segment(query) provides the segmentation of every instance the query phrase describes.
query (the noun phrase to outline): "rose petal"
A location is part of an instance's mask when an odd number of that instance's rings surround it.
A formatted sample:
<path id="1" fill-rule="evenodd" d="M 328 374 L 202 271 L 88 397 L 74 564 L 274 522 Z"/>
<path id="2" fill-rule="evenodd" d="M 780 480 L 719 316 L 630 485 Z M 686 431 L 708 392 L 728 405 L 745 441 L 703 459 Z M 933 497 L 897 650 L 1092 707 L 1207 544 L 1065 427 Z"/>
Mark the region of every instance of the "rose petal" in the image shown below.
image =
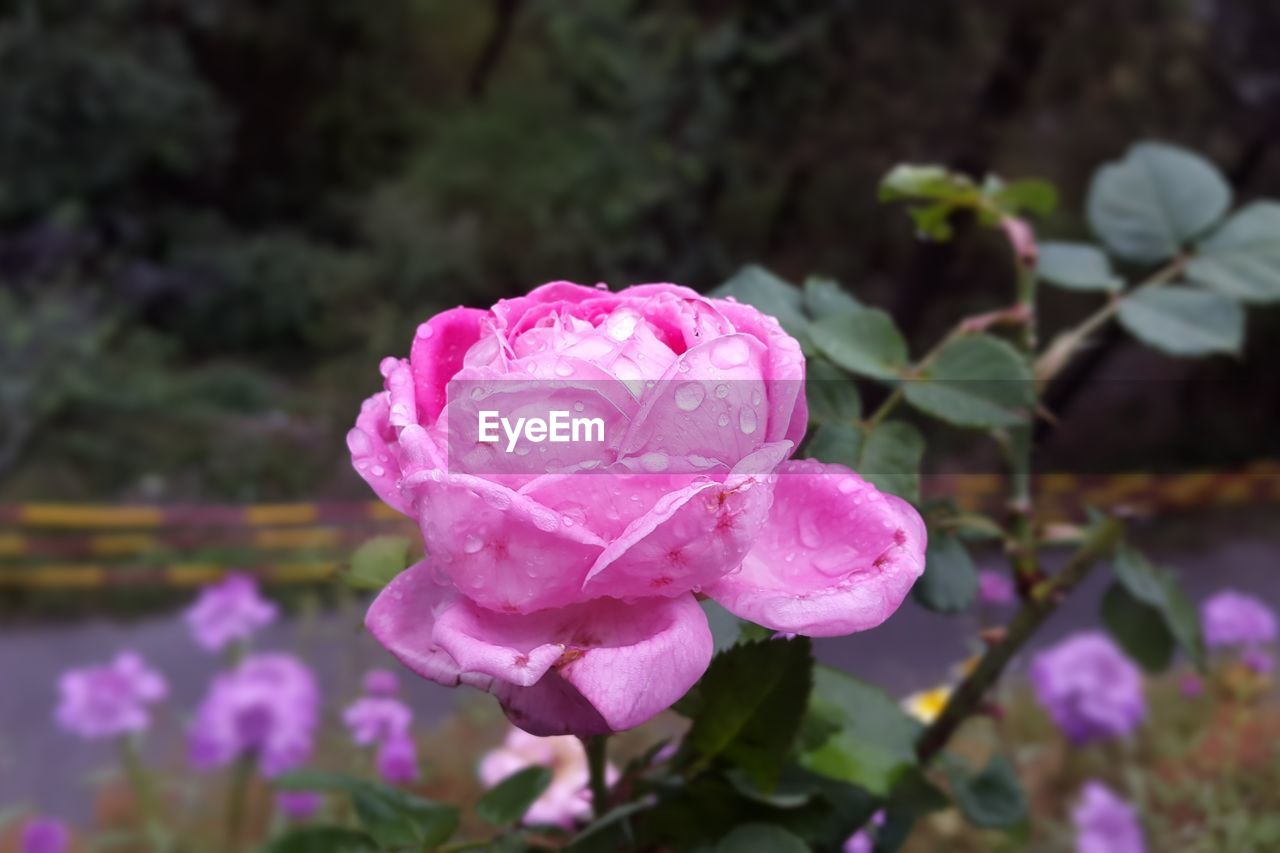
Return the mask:
<path id="1" fill-rule="evenodd" d="M 490 313 L 477 309 L 458 307 L 436 315 L 420 326 L 412 346 L 410 359 L 416 392 L 417 409 L 415 421 L 425 424 L 433 423 L 445 406 L 447 382 L 462 368 L 466 353 L 480 338 Z"/>
<path id="2" fill-rule="evenodd" d="M 776 319 L 760 312 L 751 306 L 726 300 L 711 300 L 713 306 L 729 320 L 737 331 L 753 335 L 767 347 L 768 355 L 765 371 L 769 386 L 769 409 L 768 429 L 763 438 L 768 441 L 788 440 L 797 446 L 803 438 L 808 425 L 808 413 L 804 390 L 805 362 L 798 342 L 784 331 Z"/>
<path id="3" fill-rule="evenodd" d="M 835 636 L 876 627 L 894 612 L 923 570 L 926 532 L 919 514 L 905 500 L 882 493 L 845 467 L 808 460 L 783 463 L 775 485 L 773 507 L 764 530 L 742 563 L 740 570 L 724 576 L 704 591 L 734 614 L 775 630 L 814 636 Z"/>

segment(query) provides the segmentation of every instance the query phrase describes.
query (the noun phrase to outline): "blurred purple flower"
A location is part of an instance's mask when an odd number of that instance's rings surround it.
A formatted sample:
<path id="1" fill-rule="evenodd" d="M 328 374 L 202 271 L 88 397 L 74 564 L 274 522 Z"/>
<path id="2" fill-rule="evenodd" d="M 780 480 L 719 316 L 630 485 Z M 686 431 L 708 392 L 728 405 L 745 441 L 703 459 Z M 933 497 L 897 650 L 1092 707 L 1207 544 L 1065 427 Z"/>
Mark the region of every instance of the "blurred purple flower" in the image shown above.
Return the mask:
<path id="1" fill-rule="evenodd" d="M 108 738 L 145 730 L 150 724 L 149 704 L 164 698 L 168 691 L 167 683 L 159 673 L 148 667 L 139 655 L 131 651 L 122 651 L 108 664 L 66 671 L 59 680 L 60 699 L 55 714 L 58 725 L 86 739 Z"/>
<path id="2" fill-rule="evenodd" d="M 375 763 L 378 774 L 387 782 L 403 784 L 411 782 L 417 779 L 419 772 L 416 743 L 406 733 L 383 741 L 378 750 Z"/>
<path id="3" fill-rule="evenodd" d="M 872 853 L 874 846 L 874 841 L 869 828 L 863 828 L 856 832 L 846 840 L 842 849 L 844 853 Z M 885 817 L 884 811 L 879 811 L 871 818 L 870 826 L 879 827 L 884 823 Z"/>
<path id="4" fill-rule="evenodd" d="M 399 692 L 399 680 L 397 675 L 391 671 L 380 669 L 374 669 L 365 674 L 363 681 L 363 691 L 370 696 L 392 696 Z"/>
<path id="5" fill-rule="evenodd" d="M 232 573 L 219 583 L 204 588 L 196 602 L 187 610 L 185 617 L 196 643 L 207 651 L 218 652 L 235 641 L 249 638 L 259 629 L 274 621 L 278 612 L 275 605 L 260 596 L 256 581 L 248 574 Z"/>
<path id="6" fill-rule="evenodd" d="M 1084 785 L 1081 797 L 1071 814 L 1077 833 L 1075 853 L 1145 853 L 1146 848 L 1141 826 L 1132 807 L 1100 782 L 1091 780 Z"/>
<path id="7" fill-rule="evenodd" d="M 1274 658 L 1270 653 L 1260 648 L 1254 647 L 1245 650 L 1241 656 L 1241 662 L 1248 668 L 1258 675 L 1268 675 L 1274 670 Z"/>
<path id="8" fill-rule="evenodd" d="M 1197 675 L 1193 674 L 1189 674 L 1182 677 L 1179 682 L 1179 691 L 1181 695 L 1187 698 L 1194 698 L 1202 695 L 1204 688 L 1204 681 Z"/>
<path id="9" fill-rule="evenodd" d="M 319 692 L 312 671 L 292 655 L 281 653 L 263 653 L 249 656 L 233 669 L 215 677 L 198 711 L 190 733 L 191 760 L 199 768 L 210 768 L 224 765 L 242 756 L 255 755 L 262 775 L 272 777 L 304 763 L 310 756 L 319 715 Z"/>
<path id="10" fill-rule="evenodd" d="M 367 696 L 357 700 L 347 707 L 343 714 L 343 720 L 356 744 L 363 746 L 383 743 L 406 735 L 412 719 L 412 713 L 409 707 L 397 699 L 372 696 Z"/>
<path id="11" fill-rule="evenodd" d="M 1031 667 L 1031 677 L 1037 698 L 1069 740 L 1077 744 L 1099 739 L 1127 735 L 1141 723 L 1145 716 L 1142 676 L 1136 666 L 1101 632 L 1083 632 L 1071 636 L 1036 656 Z"/>
<path id="12" fill-rule="evenodd" d="M 1206 645 L 1210 648 L 1220 648 L 1264 645 L 1275 641 L 1277 634 L 1277 622 L 1275 613 L 1267 605 L 1257 598 L 1231 589 L 1224 589 L 1203 602 L 1201 609 L 1201 617 Z"/>
<path id="13" fill-rule="evenodd" d="M 1014 602 L 1015 592 L 1012 582 L 1004 573 L 992 570 L 982 570 L 978 572 L 979 590 L 979 598 L 984 603 L 994 605 L 1004 605 Z"/>
<path id="14" fill-rule="evenodd" d="M 63 822 L 50 818 L 37 818 L 27 823 L 21 834 L 21 853 L 63 853 L 70 847 L 70 832 Z"/>
<path id="15" fill-rule="evenodd" d="M 513 726 L 502 745 L 485 754 L 478 767 L 479 778 L 486 788 L 491 788 L 517 772 L 531 766 L 540 765 L 552 769 L 552 780 L 546 790 L 531 805 L 521 821 L 527 824 L 570 827 L 578 820 L 591 814 L 590 776 L 587 756 L 582 741 L 571 735 L 541 737 L 533 735 Z M 605 769 L 606 785 L 613 785 L 620 774 L 610 762 Z"/>
<path id="16" fill-rule="evenodd" d="M 279 809 L 288 819 L 296 821 L 307 820 L 315 814 L 323 802 L 324 797 L 320 792 L 300 791 L 281 791 L 276 794 L 276 802 Z"/>

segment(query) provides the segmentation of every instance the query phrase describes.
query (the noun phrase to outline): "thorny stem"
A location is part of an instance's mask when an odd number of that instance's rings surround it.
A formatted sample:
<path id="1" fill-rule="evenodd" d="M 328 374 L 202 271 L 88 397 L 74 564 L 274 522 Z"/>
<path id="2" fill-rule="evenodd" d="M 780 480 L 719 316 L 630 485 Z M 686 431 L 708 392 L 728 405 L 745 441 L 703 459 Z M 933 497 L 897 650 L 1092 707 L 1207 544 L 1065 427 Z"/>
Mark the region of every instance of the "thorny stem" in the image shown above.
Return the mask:
<path id="1" fill-rule="evenodd" d="M 608 735 L 597 735 L 582 739 L 587 754 L 593 813 L 598 819 L 607 813 L 609 805 L 608 800 L 609 795 L 606 777 Z"/>
<path id="2" fill-rule="evenodd" d="M 1080 548 L 1055 575 L 1034 587 L 1018 612 L 1009 623 L 1003 639 L 990 647 L 975 667 L 956 689 L 938 717 L 924 730 L 916 744 L 917 755 L 922 764 L 928 763 L 943 749 L 961 723 L 975 712 L 982 702 L 988 690 L 998 679 L 1008 663 L 1064 598 L 1083 581 L 1098 560 L 1110 552 L 1119 541 L 1123 528 L 1118 520 L 1108 519 L 1095 526 L 1086 537 Z"/>

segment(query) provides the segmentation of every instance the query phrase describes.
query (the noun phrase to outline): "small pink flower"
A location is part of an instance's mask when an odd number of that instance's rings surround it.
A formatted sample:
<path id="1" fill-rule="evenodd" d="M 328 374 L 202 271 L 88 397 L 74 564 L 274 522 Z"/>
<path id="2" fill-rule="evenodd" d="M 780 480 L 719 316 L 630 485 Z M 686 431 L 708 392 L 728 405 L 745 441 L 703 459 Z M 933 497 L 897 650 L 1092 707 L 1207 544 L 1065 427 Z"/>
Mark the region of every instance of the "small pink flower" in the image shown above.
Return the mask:
<path id="1" fill-rule="evenodd" d="M 248 639 L 261 628 L 273 622 L 278 614 L 276 606 L 260 596 L 256 581 L 247 574 L 233 573 L 217 584 L 205 587 L 195 603 L 184 615 L 196 643 L 207 651 L 218 652 L 234 642 Z"/>
<path id="2" fill-rule="evenodd" d="M 27 823 L 22 830 L 21 839 L 21 853 L 65 853 L 70 847 L 70 832 L 63 822 L 50 818 L 38 818 Z"/>
<path id="3" fill-rule="evenodd" d="M 491 787 L 524 768 L 536 765 L 549 767 L 553 774 L 550 786 L 532 805 L 524 817 L 524 823 L 570 827 L 577 821 L 588 816 L 591 811 L 591 795 L 589 789 L 589 771 L 586 754 L 581 741 L 573 736 L 538 737 L 512 727 L 503 745 L 485 755 L 479 766 L 479 776 L 485 787 Z M 606 781 L 611 785 L 619 775 L 613 765 L 606 767 Z"/>
<path id="4" fill-rule="evenodd" d="M 382 669 L 374 669 L 365 674 L 363 681 L 363 688 L 365 693 L 371 696 L 394 696 L 399 691 L 399 680 L 397 675 L 390 671 Z"/>
<path id="5" fill-rule="evenodd" d="M 151 724 L 148 706 L 164 698 L 168 691 L 167 683 L 159 673 L 148 667 L 140 656 L 130 651 L 121 651 L 110 664 L 73 670 L 64 673 L 59 682 L 60 700 L 55 713 L 57 721 L 63 728 L 86 739 L 110 738 L 145 730 Z"/>
<path id="6" fill-rule="evenodd" d="M 378 749 L 375 760 L 375 764 L 378 774 L 386 781 L 397 784 L 405 784 L 415 781 L 419 774 L 419 769 L 416 743 L 407 733 L 389 738 L 382 742 Z"/>
<path id="7" fill-rule="evenodd" d="M 640 285 L 616 292 L 557 281 L 484 310 L 457 307 L 420 325 L 408 357 L 383 360 L 383 390 L 366 400 L 347 440 L 355 468 L 384 502 L 419 522 L 430 558 L 400 573 L 377 598 L 365 618 L 369 632 L 415 673 L 447 686 L 470 685 L 494 693 L 513 722 L 534 734 L 598 734 L 635 727 L 678 701 L 706 670 L 715 645 L 696 595 L 711 597 L 736 615 L 781 633 L 832 637 L 876 627 L 893 613 L 922 571 L 926 529 L 916 510 L 842 466 L 792 459 L 808 425 L 803 351 L 774 318 L 732 300 L 711 299 L 672 284 Z M 506 452 L 480 435 L 481 411 L 546 417 L 562 406 L 603 424 L 603 440 L 539 445 L 542 451 Z"/>
<path id="8" fill-rule="evenodd" d="M 1072 819 L 1077 831 L 1075 853 L 1145 853 L 1146 849 L 1142 828 L 1132 807 L 1099 781 L 1090 781 L 1085 784 L 1079 801 L 1072 813 Z"/>
<path id="9" fill-rule="evenodd" d="M 843 847 L 843 853 L 872 853 L 874 846 L 874 839 L 870 828 L 864 828 L 859 830 L 847 839 Z M 871 827 L 881 827 L 885 820 L 885 811 L 878 811 L 871 819 Z"/>
<path id="10" fill-rule="evenodd" d="M 1225 589 L 1212 596 L 1201 605 L 1201 614 L 1205 643 L 1210 648 L 1251 647 L 1273 643 L 1277 636 L 1277 621 L 1275 612 L 1261 600 L 1253 596 L 1230 589 Z"/>
<path id="11" fill-rule="evenodd" d="M 1015 592 L 1013 584 L 1006 574 L 992 570 L 982 570 L 978 572 L 979 588 L 979 598 L 984 603 L 994 605 L 1006 605 L 1012 603 L 1015 598 Z"/>
<path id="12" fill-rule="evenodd" d="M 342 718 L 356 744 L 366 746 L 405 736 L 412 721 L 412 712 L 408 706 L 396 699 L 369 696 L 358 699 L 346 708 Z"/>

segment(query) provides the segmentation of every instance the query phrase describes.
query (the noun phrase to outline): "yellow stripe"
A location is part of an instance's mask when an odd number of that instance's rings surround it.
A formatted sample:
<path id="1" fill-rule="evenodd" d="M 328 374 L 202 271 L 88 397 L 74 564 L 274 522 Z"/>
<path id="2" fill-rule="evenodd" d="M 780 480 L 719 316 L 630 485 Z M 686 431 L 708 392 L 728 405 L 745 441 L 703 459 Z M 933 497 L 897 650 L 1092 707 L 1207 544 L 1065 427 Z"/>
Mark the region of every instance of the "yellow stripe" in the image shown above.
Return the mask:
<path id="1" fill-rule="evenodd" d="M 26 538 L 20 534 L 14 533 L 0 533 L 0 556 L 17 556 L 26 553 Z"/>
<path id="2" fill-rule="evenodd" d="M 403 520 L 405 516 L 385 503 L 379 502 L 368 504 L 368 511 L 369 517 L 375 520 Z"/>
<path id="3" fill-rule="evenodd" d="M 248 524 L 256 526 L 262 526 L 296 524 L 302 524 L 314 522 L 318 514 L 318 507 L 312 503 L 299 503 L 297 504 L 270 504 L 250 506 L 246 508 L 246 519 Z"/>
<path id="4" fill-rule="evenodd" d="M 111 507 L 107 506 L 44 504 L 27 504 L 20 507 L 19 518 L 20 523 L 28 526 L 85 527 L 155 527 L 163 523 L 164 511 L 160 508 L 136 506 Z"/>
<path id="5" fill-rule="evenodd" d="M 1210 503 L 1226 506 L 1244 504 L 1249 502 L 1253 497 L 1254 485 L 1252 478 L 1242 475 L 1233 475 L 1226 478 L 1210 497 Z"/>
<path id="6" fill-rule="evenodd" d="M 341 564 L 335 561 L 317 561 L 313 562 L 300 562 L 282 563 L 270 568 L 267 573 L 269 579 L 273 582 L 303 582 L 329 580 L 337 573 Z"/>
<path id="7" fill-rule="evenodd" d="M 1203 497 L 1207 489 L 1218 475 L 1213 472 L 1199 472 L 1171 477 L 1159 490 L 1159 497 L 1163 503 L 1179 506 L 1194 505 L 1198 499 Z"/>
<path id="8" fill-rule="evenodd" d="M 314 527 L 316 528 L 296 528 L 268 529 L 257 532 L 254 537 L 254 543 L 257 548 L 268 550 L 284 550 L 298 548 L 313 548 L 332 547 L 341 543 L 340 531 L 335 528 Z"/>
<path id="9" fill-rule="evenodd" d="M 102 556 L 116 556 L 143 553 L 163 547 L 159 540 L 148 534 L 137 533 L 135 534 L 107 534 L 94 536 L 89 539 L 89 548 L 91 553 Z"/>
<path id="10" fill-rule="evenodd" d="M 8 570 L 0 570 L 0 585 L 34 588 L 85 588 L 102 586 L 106 579 L 106 573 L 102 566 L 83 566 L 68 564 L 66 565 L 45 565 L 35 568 Z"/>
<path id="11" fill-rule="evenodd" d="M 198 585 L 215 581 L 221 578 L 226 571 L 225 567 L 214 564 L 192 563 L 174 563 L 164 569 L 164 576 L 167 583 L 178 586 L 187 586 Z"/>

